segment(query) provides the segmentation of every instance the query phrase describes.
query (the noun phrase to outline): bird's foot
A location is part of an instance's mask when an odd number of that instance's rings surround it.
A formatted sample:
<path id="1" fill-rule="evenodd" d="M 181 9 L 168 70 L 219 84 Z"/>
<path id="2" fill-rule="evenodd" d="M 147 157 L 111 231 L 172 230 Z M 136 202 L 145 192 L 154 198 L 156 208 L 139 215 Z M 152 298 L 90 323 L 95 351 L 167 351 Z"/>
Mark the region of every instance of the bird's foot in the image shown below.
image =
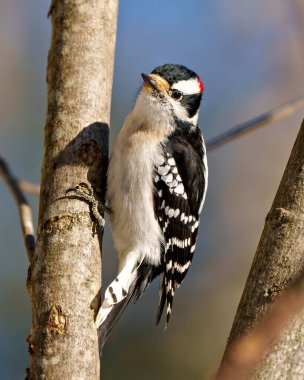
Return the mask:
<path id="1" fill-rule="evenodd" d="M 81 183 L 76 186 L 68 189 L 65 194 L 67 197 L 70 192 L 72 196 L 78 198 L 87 202 L 99 228 L 103 230 L 105 223 L 104 216 L 104 211 L 110 212 L 110 209 L 97 199 L 96 199 L 94 195 L 94 191 L 92 187 L 85 183 Z"/>

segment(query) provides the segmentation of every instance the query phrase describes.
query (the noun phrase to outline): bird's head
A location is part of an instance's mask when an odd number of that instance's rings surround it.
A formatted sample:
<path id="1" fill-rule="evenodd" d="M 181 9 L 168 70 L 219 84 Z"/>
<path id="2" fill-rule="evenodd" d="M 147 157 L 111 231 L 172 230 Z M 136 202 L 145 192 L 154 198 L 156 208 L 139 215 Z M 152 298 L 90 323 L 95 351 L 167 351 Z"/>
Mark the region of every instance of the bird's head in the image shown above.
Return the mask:
<path id="1" fill-rule="evenodd" d="M 204 87 L 200 77 L 194 72 L 184 66 L 173 64 L 167 64 L 157 67 L 148 75 L 142 73 L 144 83 L 139 95 L 137 103 L 149 117 L 161 117 L 167 119 L 170 124 L 182 123 L 186 123 L 195 127 L 197 124 L 199 108 Z"/>

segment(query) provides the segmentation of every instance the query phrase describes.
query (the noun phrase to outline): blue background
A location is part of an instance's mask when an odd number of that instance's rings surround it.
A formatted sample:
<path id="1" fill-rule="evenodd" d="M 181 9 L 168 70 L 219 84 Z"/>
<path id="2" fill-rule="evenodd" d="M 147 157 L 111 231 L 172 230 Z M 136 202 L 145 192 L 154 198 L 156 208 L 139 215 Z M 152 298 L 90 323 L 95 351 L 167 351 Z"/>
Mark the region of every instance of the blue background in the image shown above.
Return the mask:
<path id="1" fill-rule="evenodd" d="M 118 327 L 113 334 L 105 350 L 103 366 L 103 379 L 194 379 L 207 379 L 218 366 L 263 225 L 280 180 L 304 113 L 302 109 L 291 117 L 263 128 L 209 154 L 210 183 L 201 225 L 196 256 L 188 276 L 176 296 L 172 321 L 166 333 L 154 326 L 158 297 L 157 284 L 153 285 L 136 306 L 130 305 Z M 165 63 L 181 63 L 199 73 L 206 86 L 200 117 L 200 126 L 207 139 L 302 93 L 304 82 L 303 69 L 304 47 L 304 7 L 299 0 L 254 0 L 226 0 L 148 1 L 130 0 L 121 2 L 119 12 L 111 123 L 111 143 L 134 102 L 141 81 L 140 72 L 149 72 L 156 66 Z M 50 37 L 50 22 L 47 18 L 49 2 L 24 2 L 12 0 L 0 3 L 0 152 L 8 161 L 15 174 L 34 183 L 39 183 L 46 107 L 46 66 Z M 8 190 L 0 181 L 0 379 L 23 379 L 28 362 L 26 338 L 30 330 L 30 302 L 25 286 L 27 266 L 16 206 Z M 116 259 L 107 226 L 104 244 L 104 284 L 108 283 L 115 274 Z M 36 216 L 38 197 L 29 196 Z"/>

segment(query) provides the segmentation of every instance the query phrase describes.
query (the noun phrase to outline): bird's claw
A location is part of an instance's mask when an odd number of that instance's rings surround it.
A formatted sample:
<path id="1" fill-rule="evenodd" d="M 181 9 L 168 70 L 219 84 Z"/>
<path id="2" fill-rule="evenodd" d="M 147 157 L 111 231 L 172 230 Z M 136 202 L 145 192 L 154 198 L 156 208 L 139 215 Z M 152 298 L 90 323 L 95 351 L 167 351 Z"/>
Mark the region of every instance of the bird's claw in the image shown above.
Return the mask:
<path id="1" fill-rule="evenodd" d="M 67 189 L 65 193 L 66 197 L 69 192 L 73 192 L 80 196 L 80 197 L 84 195 L 85 194 L 89 196 L 92 196 L 93 194 L 93 189 L 85 183 L 83 182 L 81 183 L 80 183 L 74 187 Z"/>
<path id="2" fill-rule="evenodd" d="M 94 192 L 92 188 L 87 184 L 83 182 L 81 183 L 80 183 L 74 187 L 67 189 L 65 193 L 65 197 L 69 195 L 69 193 L 74 193 L 74 196 L 85 201 L 89 204 L 91 211 L 97 223 L 98 227 L 102 230 L 103 230 L 105 223 L 104 216 L 103 218 L 104 212 L 104 210 L 110 210 L 98 200 L 94 197 Z"/>

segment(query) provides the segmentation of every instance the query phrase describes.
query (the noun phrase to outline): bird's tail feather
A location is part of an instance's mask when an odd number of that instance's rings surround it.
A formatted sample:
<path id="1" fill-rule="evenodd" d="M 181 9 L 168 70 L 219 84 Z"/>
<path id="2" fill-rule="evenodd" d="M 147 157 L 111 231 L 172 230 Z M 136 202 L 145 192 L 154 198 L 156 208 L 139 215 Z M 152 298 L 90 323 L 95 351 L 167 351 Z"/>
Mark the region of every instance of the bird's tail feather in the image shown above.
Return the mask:
<path id="1" fill-rule="evenodd" d="M 126 307 L 134 295 L 135 303 L 140 297 L 147 287 L 151 282 L 159 273 L 159 268 L 154 267 L 143 263 L 133 271 L 133 279 L 131 283 L 128 288 L 127 295 L 118 302 L 113 304 L 109 307 L 107 312 L 98 330 L 99 336 L 99 340 L 100 348 L 102 349 L 109 335 L 115 326 L 122 314 Z"/>
<path id="2" fill-rule="evenodd" d="M 166 301 L 166 296 L 165 283 L 165 279 L 164 275 L 162 275 L 162 279 L 160 281 L 160 286 L 159 301 L 159 305 L 156 320 L 156 324 L 158 325 L 160 321 L 163 311 Z"/>
<path id="3" fill-rule="evenodd" d="M 156 319 L 156 324 L 158 325 L 161 319 L 164 309 L 165 305 L 167 305 L 166 310 L 166 320 L 165 327 L 165 331 L 167 327 L 171 317 L 173 304 L 173 301 L 175 293 L 176 286 L 175 282 L 170 279 L 166 278 L 166 273 L 164 273 L 162 277 L 163 277 L 160 283 L 160 295 L 158 311 Z"/>
<path id="4" fill-rule="evenodd" d="M 102 352 L 102 349 L 109 335 L 123 313 L 127 305 L 128 305 L 134 294 L 134 293 L 138 279 L 136 278 L 132 283 L 129 288 L 127 296 L 118 303 L 114 304 L 109 313 L 104 321 L 101 325 L 98 330 L 99 340 L 100 352 Z"/>

